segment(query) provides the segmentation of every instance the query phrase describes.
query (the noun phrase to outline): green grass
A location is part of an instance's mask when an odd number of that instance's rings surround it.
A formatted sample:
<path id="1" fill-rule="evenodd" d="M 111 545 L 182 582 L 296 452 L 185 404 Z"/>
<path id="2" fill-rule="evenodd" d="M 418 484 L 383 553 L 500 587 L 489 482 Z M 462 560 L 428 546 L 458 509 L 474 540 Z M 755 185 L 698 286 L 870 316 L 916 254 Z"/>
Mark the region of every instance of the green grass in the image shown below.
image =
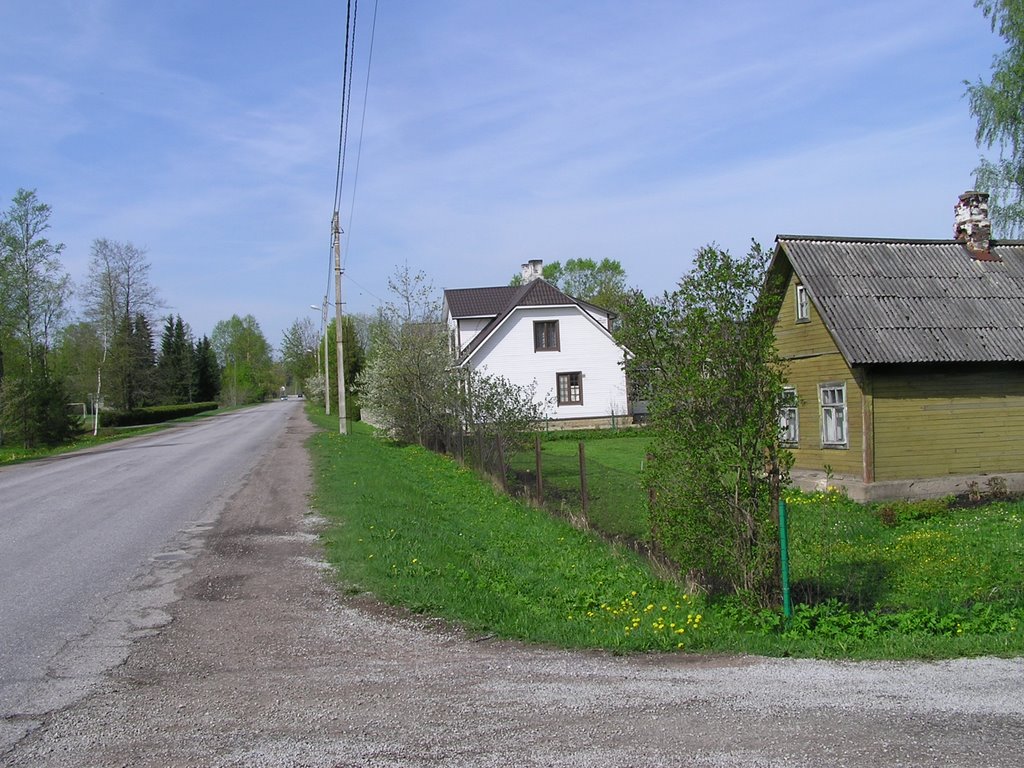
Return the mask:
<path id="1" fill-rule="evenodd" d="M 347 437 L 329 431 L 334 423 L 319 414 L 313 418 L 326 428 L 311 440 L 316 482 L 315 507 L 333 523 L 323 537 L 329 557 L 346 589 L 370 591 L 386 602 L 404 605 L 412 610 L 455 621 L 473 631 L 562 646 L 605 648 L 621 652 L 678 648 L 700 634 L 700 609 L 678 586 L 657 580 L 634 554 L 611 548 L 598 538 L 504 496 L 453 461 L 415 446 L 397 446 L 374 437 L 368 428 L 358 422 Z"/>
<path id="2" fill-rule="evenodd" d="M 648 542 L 650 535 L 643 490 L 638 476 L 647 452 L 648 437 L 631 430 L 623 432 L 600 432 L 587 435 L 576 433 L 565 435 L 554 434 L 541 441 L 542 465 L 546 509 L 563 514 L 581 514 L 579 459 L 579 442 L 584 441 L 587 470 L 589 507 L 588 523 L 606 535 Z M 535 484 L 535 454 L 532 447 L 516 454 L 511 461 L 513 470 L 526 483 Z"/>
<path id="3" fill-rule="evenodd" d="M 0 466 L 9 465 L 59 455 L 89 448 L 132 437 L 136 437 L 160 431 L 174 425 L 204 419 L 244 407 L 240 405 L 236 408 L 229 407 L 181 418 L 158 424 L 128 427 L 108 428 L 101 427 L 97 436 L 92 435 L 92 417 L 83 423 L 83 431 L 77 437 L 65 444 L 28 449 L 15 445 L 0 445 Z"/>
<path id="4" fill-rule="evenodd" d="M 708 601 L 687 596 L 677 585 L 659 580 L 643 560 L 559 519 L 507 498 L 455 462 L 416 447 L 397 446 L 376 438 L 361 424 L 346 438 L 325 430 L 311 441 L 316 470 L 316 507 L 334 523 L 324 537 L 329 556 L 346 588 L 369 591 L 386 601 L 460 623 L 474 631 L 563 646 L 604 648 L 618 652 L 676 649 L 681 641 L 686 650 L 829 658 L 941 658 L 984 655 L 1024 655 L 1024 503 L 1002 503 L 963 511 L 935 503 L 902 508 L 896 525 L 873 507 L 857 504 L 836 494 L 789 494 L 793 587 L 797 605 L 793 621 L 785 622 L 778 610 L 754 610 L 731 598 Z M 632 455 L 643 452 L 641 438 L 633 435 L 587 443 L 596 464 L 626 474 Z M 575 441 L 545 442 L 546 464 L 577 459 Z M 621 508 L 634 511 L 639 488 L 626 484 L 617 473 Z M 315 416 L 330 430 L 337 422 Z"/>

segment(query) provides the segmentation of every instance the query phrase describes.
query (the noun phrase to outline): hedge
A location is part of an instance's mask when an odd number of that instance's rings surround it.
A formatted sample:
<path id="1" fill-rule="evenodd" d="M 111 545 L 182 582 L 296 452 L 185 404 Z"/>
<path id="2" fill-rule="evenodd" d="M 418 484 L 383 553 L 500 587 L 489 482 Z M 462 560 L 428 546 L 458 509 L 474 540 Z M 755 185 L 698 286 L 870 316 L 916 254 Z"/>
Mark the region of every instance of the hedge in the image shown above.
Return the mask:
<path id="1" fill-rule="evenodd" d="M 154 424 L 195 415 L 217 409 L 218 402 L 207 402 L 147 407 L 126 411 L 106 411 L 101 414 L 101 424 L 106 427 L 122 427 Z"/>

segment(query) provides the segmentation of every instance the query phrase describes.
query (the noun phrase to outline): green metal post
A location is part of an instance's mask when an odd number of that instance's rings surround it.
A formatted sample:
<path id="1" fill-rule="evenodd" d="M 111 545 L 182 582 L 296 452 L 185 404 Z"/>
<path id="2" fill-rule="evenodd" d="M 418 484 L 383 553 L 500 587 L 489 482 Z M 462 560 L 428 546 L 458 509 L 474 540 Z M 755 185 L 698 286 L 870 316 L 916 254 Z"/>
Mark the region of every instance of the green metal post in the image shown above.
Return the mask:
<path id="1" fill-rule="evenodd" d="M 779 532 L 780 538 L 781 572 L 784 617 L 789 620 L 792 616 L 792 611 L 789 578 L 788 535 L 788 530 L 785 500 L 779 499 Z"/>

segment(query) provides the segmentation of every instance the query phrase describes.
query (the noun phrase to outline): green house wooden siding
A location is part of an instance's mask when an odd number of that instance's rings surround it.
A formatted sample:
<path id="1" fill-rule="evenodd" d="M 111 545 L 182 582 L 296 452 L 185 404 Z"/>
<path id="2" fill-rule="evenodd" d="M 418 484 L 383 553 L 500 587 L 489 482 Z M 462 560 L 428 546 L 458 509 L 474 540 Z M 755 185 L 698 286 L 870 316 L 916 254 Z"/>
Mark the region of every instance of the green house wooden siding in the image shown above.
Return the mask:
<path id="1" fill-rule="evenodd" d="M 827 465 L 837 474 L 859 478 L 866 483 L 961 475 L 1024 472 L 1024 365 L 1018 363 L 886 365 L 851 368 L 843 357 L 814 305 L 810 303 L 809 322 L 796 322 L 796 277 L 790 268 L 785 297 L 775 325 L 777 351 L 787 362 L 787 383 L 796 389 L 798 399 L 799 443 L 791 448 L 796 469 L 823 471 Z M 846 383 L 848 448 L 822 448 L 819 385 L 832 382 Z"/>
<path id="2" fill-rule="evenodd" d="M 1024 365 L 1007 365 L 943 366 L 907 366 L 875 368 L 871 375 L 874 398 L 874 439 L 875 479 L 881 481 L 950 475 L 1024 472 Z"/>
<path id="3" fill-rule="evenodd" d="M 787 385 L 795 388 L 798 400 L 799 443 L 790 447 L 797 469 L 823 470 L 828 465 L 835 473 L 863 477 L 865 445 L 863 425 L 866 403 L 860 384 L 840 352 L 811 301 L 808 321 L 796 321 L 796 277 L 790 269 L 785 296 L 775 325 L 776 347 L 782 358 L 787 361 Z M 823 447 L 821 437 L 821 413 L 819 401 L 819 384 L 842 383 L 846 385 L 847 430 L 848 444 L 845 448 Z"/>

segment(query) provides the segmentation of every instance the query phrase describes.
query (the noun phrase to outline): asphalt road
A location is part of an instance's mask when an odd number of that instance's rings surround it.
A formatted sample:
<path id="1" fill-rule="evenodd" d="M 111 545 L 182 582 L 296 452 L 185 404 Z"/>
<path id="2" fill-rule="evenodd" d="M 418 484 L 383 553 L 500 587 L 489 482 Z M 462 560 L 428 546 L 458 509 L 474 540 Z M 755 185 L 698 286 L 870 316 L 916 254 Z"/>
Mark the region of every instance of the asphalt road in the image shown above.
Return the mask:
<path id="1" fill-rule="evenodd" d="M 129 642 L 165 623 L 169 617 L 162 609 L 173 596 L 173 582 L 200 547 L 203 535 L 281 431 L 289 413 L 301 408 L 300 401 L 275 402 L 78 453 L 0 469 L 0 722 L 0 745 L 12 722 L 44 713 L 84 695 L 97 680 L 97 675 L 125 658 Z"/>
<path id="2" fill-rule="evenodd" d="M 1024 763 L 1024 659 L 970 659 L 931 663 L 852 663 L 678 654 L 623 656 L 530 646 L 467 633 L 426 617 L 411 616 L 346 588 L 345 575 L 326 567 L 316 532 L 321 524 L 308 507 L 312 471 L 303 443 L 313 429 L 299 409 L 282 405 L 275 431 L 245 479 L 225 482 L 219 500 L 180 520 L 171 540 L 183 540 L 192 559 L 139 561 L 142 575 L 82 646 L 120 659 L 102 673 L 79 671 L 95 681 L 86 695 L 48 709 L 36 698 L 37 715 L 2 718 L 9 742 L 0 742 L 0 763 L 4 768 L 167 767 L 266 768 L 487 767 L 796 766 L 976 766 L 1017 768 Z M 84 654 L 62 654 L 64 667 Z M 255 415 L 273 422 L 270 406 Z M 135 618 L 135 629 L 117 616 Z"/>

